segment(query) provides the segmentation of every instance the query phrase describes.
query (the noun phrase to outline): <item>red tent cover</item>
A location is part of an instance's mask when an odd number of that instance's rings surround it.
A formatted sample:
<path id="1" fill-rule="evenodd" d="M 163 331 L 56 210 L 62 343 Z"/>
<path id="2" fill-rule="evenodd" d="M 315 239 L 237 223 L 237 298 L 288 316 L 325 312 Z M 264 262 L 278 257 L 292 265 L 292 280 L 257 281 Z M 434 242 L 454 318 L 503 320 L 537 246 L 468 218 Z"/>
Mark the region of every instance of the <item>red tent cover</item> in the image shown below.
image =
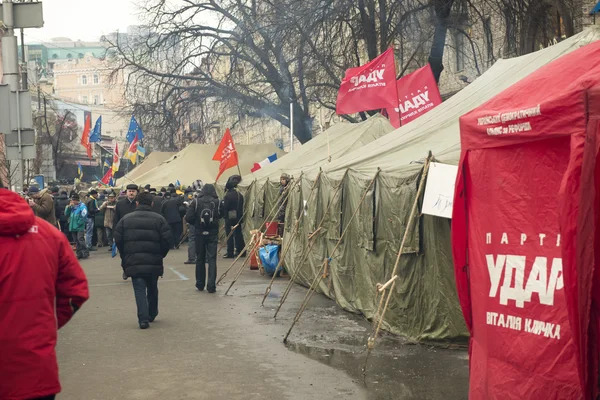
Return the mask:
<path id="1" fill-rule="evenodd" d="M 470 349 L 470 399 L 591 399 L 595 397 L 597 380 L 599 270 L 596 266 L 596 253 L 600 248 L 596 231 L 599 226 L 597 189 L 600 185 L 600 164 L 597 160 L 600 143 L 600 42 L 594 42 L 559 58 L 536 71 L 460 119 L 461 153 L 453 208 L 452 243 L 457 289 L 464 316 L 471 334 Z"/>

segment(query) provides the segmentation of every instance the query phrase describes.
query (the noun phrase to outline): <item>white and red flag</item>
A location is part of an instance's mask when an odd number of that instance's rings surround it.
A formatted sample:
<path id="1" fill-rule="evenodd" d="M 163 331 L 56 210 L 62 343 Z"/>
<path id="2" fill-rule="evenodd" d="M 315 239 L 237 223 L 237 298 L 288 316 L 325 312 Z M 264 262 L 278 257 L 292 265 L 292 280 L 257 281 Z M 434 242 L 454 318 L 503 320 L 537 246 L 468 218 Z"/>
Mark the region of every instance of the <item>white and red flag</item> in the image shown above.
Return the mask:
<path id="1" fill-rule="evenodd" d="M 382 54 L 363 66 L 348 69 L 341 83 L 338 93 L 336 104 L 336 114 L 349 114 L 362 111 L 397 107 L 396 70 L 393 49 L 390 48 Z"/>

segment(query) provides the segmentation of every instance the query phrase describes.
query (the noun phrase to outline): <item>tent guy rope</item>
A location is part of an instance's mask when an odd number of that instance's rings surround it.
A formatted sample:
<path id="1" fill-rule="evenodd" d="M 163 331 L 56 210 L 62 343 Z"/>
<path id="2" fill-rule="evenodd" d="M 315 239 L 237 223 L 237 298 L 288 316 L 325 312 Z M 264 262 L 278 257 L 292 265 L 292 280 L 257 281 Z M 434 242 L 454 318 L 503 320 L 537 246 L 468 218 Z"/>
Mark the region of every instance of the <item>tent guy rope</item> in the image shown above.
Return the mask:
<path id="1" fill-rule="evenodd" d="M 334 248 L 327 259 L 325 258 L 320 269 L 312 283 L 301 305 L 294 318 L 293 322 L 284 338 L 283 342 L 286 343 L 289 336 L 295 325 L 299 320 L 304 310 L 314 294 L 318 285 L 324 277 L 324 271 L 327 270 L 328 265 L 341 243 L 346 233 L 349 229 L 353 220 L 357 214 L 368 193 L 371 189 L 380 173 L 381 169 L 378 168 L 376 173 L 372 180 L 369 183 L 364 192 L 362 197 L 348 222 Z"/>
<path id="2" fill-rule="evenodd" d="M 286 202 L 289 196 L 292 191 L 298 184 L 302 179 L 303 173 L 301 173 L 298 180 L 294 180 L 290 187 L 285 192 L 283 198 L 286 200 L 282 202 L 280 198 L 273 207 L 267 218 L 262 223 L 258 230 L 261 231 L 269 220 L 277 213 Z M 240 268 L 238 270 L 232 282 L 225 293 L 226 295 L 242 273 L 243 269 L 247 264 L 251 257 L 247 257 Z M 220 278 L 218 282 L 221 282 L 228 272 L 232 269 L 235 264 L 239 259 L 244 252 L 249 249 L 249 244 L 247 244 L 237 257 L 229 268 L 225 272 Z"/>
<path id="3" fill-rule="evenodd" d="M 417 216 L 418 202 L 424 190 L 426 179 L 432 157 L 431 151 L 427 158 L 420 178 L 419 185 L 412 207 L 407 226 L 406 226 L 400 247 L 398 251 L 394 267 L 390 279 L 384 284 L 377 283 L 376 288 L 376 296 L 381 295 L 377 311 L 373 319 L 372 332 L 367 341 L 367 352 L 363 369 L 363 378 L 366 378 L 366 371 L 369 355 L 374 347 L 376 338 L 381 328 L 387 309 L 389 305 L 398 276 L 398 268 L 407 238 L 414 228 L 415 220 Z M 385 305 L 383 305 L 385 299 Z"/>
<path id="4" fill-rule="evenodd" d="M 300 268 L 308 257 L 312 248 L 316 242 L 317 234 L 322 231 L 323 227 L 322 226 L 328 214 L 331 209 L 335 199 L 341 188 L 344 183 L 348 171 L 347 169 L 340 182 L 336 188 L 334 193 L 315 231 L 308 236 L 309 243 L 303 252 L 302 256 L 298 265 L 299 267 L 295 269 L 293 274 L 285 290 L 282 295 L 273 318 L 276 318 L 280 310 L 287 298 L 299 274 L 301 268 Z"/>
<path id="5" fill-rule="evenodd" d="M 273 284 L 278 272 L 282 266 L 285 258 L 290 249 L 294 239 L 297 235 L 300 224 L 305 214 L 304 209 L 311 203 L 315 190 L 319 183 L 322 171 L 319 172 L 312 186 L 307 202 L 303 206 L 300 215 L 297 219 L 291 236 L 287 242 L 287 244 L 282 252 L 278 263 L 269 284 L 266 289 L 261 304 L 263 306 L 266 299 L 270 293 Z"/>

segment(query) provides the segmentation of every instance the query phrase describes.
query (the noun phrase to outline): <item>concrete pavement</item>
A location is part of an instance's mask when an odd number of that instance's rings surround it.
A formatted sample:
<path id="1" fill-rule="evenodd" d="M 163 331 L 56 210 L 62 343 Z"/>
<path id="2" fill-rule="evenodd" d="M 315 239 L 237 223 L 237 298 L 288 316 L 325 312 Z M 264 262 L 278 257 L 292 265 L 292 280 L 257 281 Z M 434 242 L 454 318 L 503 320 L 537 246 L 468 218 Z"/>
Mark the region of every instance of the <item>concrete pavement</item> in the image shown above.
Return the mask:
<path id="1" fill-rule="evenodd" d="M 296 286 L 276 322 L 272 319 L 273 311 L 288 281 L 277 280 L 263 309 L 259 305 L 269 280 L 254 271 L 246 271 L 226 298 L 223 293 L 230 282 L 231 274 L 215 295 L 197 291 L 194 286 L 194 265 L 183 265 L 188 250 L 183 245 L 180 250 L 172 251 L 165 260 L 165 275 L 159 282 L 159 315 L 148 330 L 139 330 L 131 281 L 122 281 L 120 261 L 101 248 L 81 263 L 90 282 L 91 298 L 67 326 L 60 331 L 58 351 L 63 391 L 58 398 L 62 400 L 99 399 L 320 399 L 466 399 L 468 380 L 466 355 L 464 351 L 451 351 L 404 345 L 398 337 L 385 338 L 372 357 L 372 366 L 365 386 L 360 376 L 361 352 L 369 324 L 357 317 L 340 310 L 332 301 L 319 295 L 314 297 L 303 318 L 290 337 L 289 350 L 281 343 L 306 289 Z M 225 260 L 220 260 L 218 277 L 231 264 Z"/>

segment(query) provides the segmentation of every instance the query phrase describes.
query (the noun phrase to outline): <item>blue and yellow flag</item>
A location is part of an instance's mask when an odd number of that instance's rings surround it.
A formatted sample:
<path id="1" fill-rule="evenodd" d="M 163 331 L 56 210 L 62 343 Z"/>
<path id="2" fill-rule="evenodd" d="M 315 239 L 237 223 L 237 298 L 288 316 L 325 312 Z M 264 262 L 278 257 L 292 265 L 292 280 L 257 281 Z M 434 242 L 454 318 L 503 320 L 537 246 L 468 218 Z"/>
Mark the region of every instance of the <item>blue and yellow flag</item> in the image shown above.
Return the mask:
<path id="1" fill-rule="evenodd" d="M 79 179 L 82 179 L 83 177 L 83 172 L 82 167 L 80 163 L 78 163 L 78 171 Z"/>
<path id="2" fill-rule="evenodd" d="M 146 153 L 145 148 L 144 148 L 138 145 L 137 148 L 137 152 L 138 156 L 142 157 L 146 157 L 145 156 Z"/>

